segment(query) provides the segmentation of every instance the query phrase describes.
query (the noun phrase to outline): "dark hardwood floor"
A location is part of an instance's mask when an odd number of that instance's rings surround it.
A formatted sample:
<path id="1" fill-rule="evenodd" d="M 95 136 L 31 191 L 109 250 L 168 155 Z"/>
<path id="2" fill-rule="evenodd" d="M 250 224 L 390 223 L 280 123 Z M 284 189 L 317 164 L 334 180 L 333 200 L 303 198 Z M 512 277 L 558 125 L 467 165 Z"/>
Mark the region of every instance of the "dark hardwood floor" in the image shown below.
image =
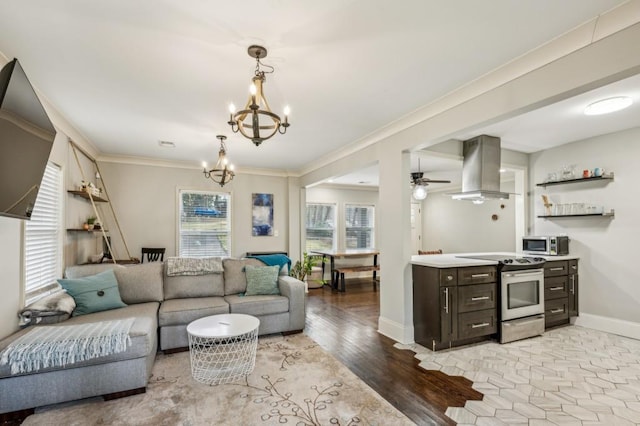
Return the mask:
<path id="1" fill-rule="evenodd" d="M 444 414 L 448 406 L 464 406 L 466 400 L 482 400 L 483 394 L 472 389 L 470 381 L 462 377 L 451 377 L 440 372 L 424 370 L 418 366 L 419 362 L 412 351 L 393 348 L 395 341 L 376 332 L 379 313 L 379 291 L 373 291 L 371 280 L 352 279 L 347 281 L 347 290 L 344 294 L 333 291 L 327 285 L 320 289 L 310 289 L 308 294 L 307 315 L 305 333 L 341 362 L 379 394 L 418 425 L 452 425 L 456 424 Z"/>

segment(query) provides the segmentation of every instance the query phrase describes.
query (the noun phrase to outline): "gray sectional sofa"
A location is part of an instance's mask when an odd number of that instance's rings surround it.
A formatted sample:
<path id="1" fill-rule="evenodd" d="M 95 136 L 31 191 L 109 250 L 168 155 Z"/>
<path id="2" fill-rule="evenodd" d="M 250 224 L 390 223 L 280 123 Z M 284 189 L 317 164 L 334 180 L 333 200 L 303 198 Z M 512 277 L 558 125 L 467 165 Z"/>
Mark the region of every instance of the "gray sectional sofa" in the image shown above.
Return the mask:
<path id="1" fill-rule="evenodd" d="M 114 270 L 121 297 L 126 307 L 72 317 L 57 324 L 35 326 L 47 327 L 122 319 L 131 317 L 136 318 L 129 332 L 131 343 L 124 352 L 67 365 L 21 374 L 12 374 L 8 365 L 0 365 L 0 414 L 9 413 L 55 403 L 96 396 L 116 397 L 123 392 L 134 393 L 144 392 L 158 349 L 171 350 L 188 346 L 187 324 L 196 319 L 222 313 L 242 313 L 255 316 L 260 320 L 259 335 L 302 331 L 305 324 L 305 287 L 303 282 L 282 274 L 278 279 L 280 295 L 243 296 L 247 286 L 244 270 L 245 265 L 264 266 L 258 259 L 230 259 L 223 259 L 223 273 L 192 276 L 168 276 L 166 261 L 128 266 L 105 264 L 73 266 L 65 271 L 66 278 L 78 278 L 93 275 L 110 268 Z M 27 327 L 0 341 L 0 352 L 16 339 L 34 327 Z"/>

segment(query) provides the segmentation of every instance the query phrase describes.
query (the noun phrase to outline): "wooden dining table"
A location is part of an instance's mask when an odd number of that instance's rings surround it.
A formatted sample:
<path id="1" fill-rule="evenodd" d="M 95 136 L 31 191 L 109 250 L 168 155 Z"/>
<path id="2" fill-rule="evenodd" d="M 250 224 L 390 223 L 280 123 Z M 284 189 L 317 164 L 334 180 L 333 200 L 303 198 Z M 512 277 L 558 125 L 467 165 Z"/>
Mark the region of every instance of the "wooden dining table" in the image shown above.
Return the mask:
<path id="1" fill-rule="evenodd" d="M 336 269 L 335 264 L 335 259 L 346 258 L 354 258 L 373 257 L 373 266 L 376 267 L 377 265 L 378 256 L 380 253 L 378 249 L 373 248 L 369 249 L 344 249 L 340 250 L 330 249 L 310 250 L 310 254 L 323 255 L 322 268 L 322 279 L 324 279 L 325 273 L 325 261 L 327 257 L 330 259 L 331 285 L 332 288 L 337 288 L 337 278 L 333 272 Z M 373 280 L 376 280 L 377 271 L 373 269 Z"/>

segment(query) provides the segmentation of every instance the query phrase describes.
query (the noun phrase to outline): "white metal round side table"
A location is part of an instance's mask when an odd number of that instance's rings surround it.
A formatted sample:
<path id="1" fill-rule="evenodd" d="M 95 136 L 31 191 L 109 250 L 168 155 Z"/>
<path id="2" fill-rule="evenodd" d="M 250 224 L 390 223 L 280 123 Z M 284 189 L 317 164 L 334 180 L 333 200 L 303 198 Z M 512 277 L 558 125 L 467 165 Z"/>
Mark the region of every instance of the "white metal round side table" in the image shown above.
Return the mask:
<path id="1" fill-rule="evenodd" d="M 215 385 L 233 382 L 249 374 L 254 369 L 259 325 L 259 319 L 249 315 L 241 314 L 223 314 L 205 317 L 191 322 L 187 327 L 189 339 L 191 368 L 193 378 L 198 381 L 210 385 Z"/>

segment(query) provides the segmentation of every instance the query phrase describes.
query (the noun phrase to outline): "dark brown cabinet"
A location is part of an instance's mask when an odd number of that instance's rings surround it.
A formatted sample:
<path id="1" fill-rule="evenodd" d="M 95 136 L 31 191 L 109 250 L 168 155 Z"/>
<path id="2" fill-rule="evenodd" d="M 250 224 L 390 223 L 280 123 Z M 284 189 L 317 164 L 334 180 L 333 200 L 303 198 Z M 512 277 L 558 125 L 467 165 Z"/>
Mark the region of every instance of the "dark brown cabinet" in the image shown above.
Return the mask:
<path id="1" fill-rule="evenodd" d="M 578 316 L 579 312 L 578 299 L 578 260 L 569 260 L 569 271 L 568 280 L 569 284 L 568 293 L 568 302 L 569 316 L 571 317 Z"/>
<path id="2" fill-rule="evenodd" d="M 450 268 L 437 268 L 417 265 L 413 265 L 413 296 L 414 340 L 418 343 L 435 351 L 485 338 L 497 333 L 497 268 L 493 266 Z"/>
<path id="3" fill-rule="evenodd" d="M 546 328 L 569 323 L 571 317 L 578 315 L 578 259 L 573 260 L 553 261 L 547 261 L 544 266 L 545 286 L 544 292 L 545 306 L 545 324 Z"/>

